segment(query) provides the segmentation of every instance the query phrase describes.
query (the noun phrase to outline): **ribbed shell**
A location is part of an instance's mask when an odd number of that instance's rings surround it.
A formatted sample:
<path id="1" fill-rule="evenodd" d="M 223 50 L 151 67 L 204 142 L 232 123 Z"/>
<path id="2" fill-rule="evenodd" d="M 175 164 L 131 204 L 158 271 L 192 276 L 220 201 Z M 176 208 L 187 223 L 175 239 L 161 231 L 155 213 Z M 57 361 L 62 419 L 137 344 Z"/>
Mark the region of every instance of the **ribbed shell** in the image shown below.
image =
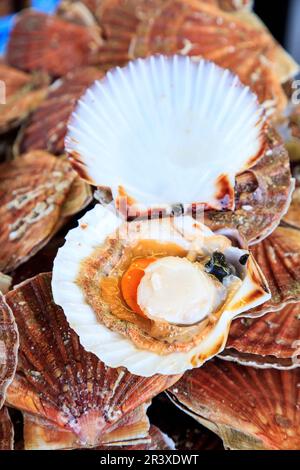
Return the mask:
<path id="1" fill-rule="evenodd" d="M 6 300 L 14 313 L 20 333 L 20 345 L 18 371 L 7 393 L 7 404 L 40 419 L 68 434 L 72 434 L 72 447 L 94 447 L 106 441 L 109 433 L 113 433 L 115 442 L 120 435 L 125 440 L 126 421 L 128 421 L 130 413 L 135 414 L 137 408 L 146 403 L 154 396 L 178 380 L 178 376 L 155 376 L 148 378 L 134 376 L 122 369 L 114 369 L 108 368 L 92 354 L 85 351 L 80 344 L 78 337 L 69 327 L 62 310 L 54 304 L 51 292 L 51 275 L 42 274 L 22 284 L 13 291 L 7 294 Z M 132 431 L 129 436 L 132 440 Z"/>
<path id="2" fill-rule="evenodd" d="M 31 116 L 26 125 L 22 130 L 18 138 L 18 153 L 22 153 L 37 149 L 44 149 L 56 155 L 61 155 L 64 151 L 64 140 L 68 121 L 77 101 L 87 88 L 96 80 L 102 78 L 104 74 L 101 70 L 91 67 L 85 67 L 69 73 L 62 79 L 54 83 L 50 88 L 47 97 L 41 105 Z"/>
<path id="3" fill-rule="evenodd" d="M 47 423 L 46 424 L 24 413 L 24 448 L 27 450 L 47 450 L 70 449 L 78 447 L 78 443 L 76 443 L 76 436 L 70 432 L 64 431 Z M 96 447 L 91 448 L 91 450 L 122 450 L 126 451 L 133 450 L 171 450 L 171 442 L 159 429 L 154 426 L 149 427 L 149 423 L 142 406 L 137 409 L 141 409 L 140 415 L 141 421 L 132 426 L 132 439 L 123 442 L 120 435 L 120 442 L 107 443 Z M 123 430 L 130 436 L 130 431 L 127 423 Z M 141 433 L 139 438 L 139 432 Z"/>
<path id="4" fill-rule="evenodd" d="M 1 293 L 0 296 L 0 410 L 5 400 L 5 395 L 8 387 L 12 381 L 14 376 L 17 364 L 17 354 L 19 342 L 17 327 L 10 309 L 6 303 Z"/>
<path id="5" fill-rule="evenodd" d="M 60 219 L 62 207 L 65 201 L 76 176 L 68 162 L 62 159 L 58 159 L 46 152 L 36 151 L 23 156 L 13 161 L 2 164 L 0 168 L 0 215 L 2 224 L 0 230 L 0 271 L 9 272 L 25 261 L 42 247 L 56 230 L 57 226 L 62 223 Z"/>
<path id="6" fill-rule="evenodd" d="M 10 419 L 7 408 L 3 407 L 0 411 L 0 451 L 3 450 L 13 450 L 14 445 L 13 440 L 14 442 L 14 434 L 13 425 Z"/>
<path id="7" fill-rule="evenodd" d="M 276 312 L 267 314 L 257 319 L 239 319 L 234 321 L 231 326 L 229 338 L 225 350 L 220 357 L 238 362 L 261 367 L 273 367 L 281 369 L 299 367 L 300 365 L 300 303 L 288 305 L 281 310 Z"/>
<path id="8" fill-rule="evenodd" d="M 92 64 L 95 60 L 98 49 L 102 42 L 99 31 L 97 27 L 87 27 L 71 23 L 54 16 L 47 15 L 33 10 L 24 10 L 17 18 L 9 40 L 6 57 L 7 62 L 11 65 L 26 71 L 42 70 L 53 76 L 61 76 L 78 67 Z"/>
<path id="9" fill-rule="evenodd" d="M 23 437 L 23 447 L 27 450 L 47 450 L 72 449 L 80 447 L 86 446 L 78 441 L 78 437 L 72 432 L 57 426 L 50 422 L 37 416 L 33 416 L 25 412 L 23 415 L 24 428 Z M 147 406 L 142 405 L 140 406 L 117 421 L 110 431 L 103 436 L 103 441 L 100 448 L 104 448 L 123 446 L 129 446 L 133 443 L 149 444 L 150 440 L 149 435 L 149 421 L 146 414 L 146 410 Z M 100 447 L 90 447 L 97 450 Z"/>
<path id="10" fill-rule="evenodd" d="M 205 223 L 215 230 L 226 227 L 237 228 L 250 244 L 255 244 L 269 235 L 278 225 L 283 215 L 287 212 L 290 202 L 293 189 L 293 185 L 291 181 L 291 176 L 289 158 L 282 142 L 277 133 L 270 127 L 266 130 L 268 142 L 268 148 L 259 162 L 249 170 L 237 176 L 235 189 L 236 205 L 236 211 L 209 211 L 205 212 Z"/>
<path id="11" fill-rule="evenodd" d="M 267 238 L 257 245 L 253 246 L 251 250 L 256 260 L 266 277 L 272 295 L 271 299 L 251 312 L 248 316 L 254 316 L 261 315 L 267 312 L 280 310 L 287 304 L 300 301 L 300 231 L 291 228 L 279 227 Z"/>
<path id="12" fill-rule="evenodd" d="M 269 106 L 282 109 L 287 102 L 278 77 L 272 67 L 276 59 L 276 44 L 270 34 L 262 28 L 260 29 L 234 16 L 223 11 L 215 5 L 209 4 L 205 1 L 189 0 L 175 0 L 153 1 L 147 9 L 145 0 L 130 0 L 126 2 L 116 1 L 103 1 L 96 11 L 96 16 L 100 25 L 105 32 L 106 42 L 101 52 L 100 60 L 108 64 L 124 63 L 130 58 L 144 57 L 155 53 L 172 54 L 177 53 L 193 56 L 196 60 L 201 57 L 214 61 L 225 68 L 229 68 L 240 76 L 241 80 L 252 87 L 262 102 Z"/>
<path id="13" fill-rule="evenodd" d="M 4 64 L 0 62 L 0 80 L 5 83 L 5 88 L 3 91 L 3 98 L 0 97 L 1 106 L 0 123 L 0 134 L 4 133 L 16 127 L 39 105 L 46 95 L 47 86 L 47 81 L 45 77 L 35 77 Z M 5 103 L 1 102 L 4 98 Z"/>
<path id="14" fill-rule="evenodd" d="M 186 373 L 181 380 L 170 389 L 170 395 L 178 405 L 200 422 L 218 434 L 223 440 L 225 448 L 260 450 L 258 449 L 285 450 L 300 449 L 300 436 L 299 432 L 300 420 L 299 406 L 300 402 L 300 369 L 295 369 L 291 371 L 281 371 L 273 369 L 257 369 L 250 367 L 246 367 L 217 359 L 209 362 L 205 366 Z"/>

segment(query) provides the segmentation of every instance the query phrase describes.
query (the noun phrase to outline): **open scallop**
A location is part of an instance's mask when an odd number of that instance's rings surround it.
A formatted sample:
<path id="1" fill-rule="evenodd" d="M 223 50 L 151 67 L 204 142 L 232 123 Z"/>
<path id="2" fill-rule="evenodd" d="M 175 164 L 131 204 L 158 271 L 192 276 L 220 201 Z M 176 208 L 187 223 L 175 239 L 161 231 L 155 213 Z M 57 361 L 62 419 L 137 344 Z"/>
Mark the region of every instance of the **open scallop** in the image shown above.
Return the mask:
<path id="1" fill-rule="evenodd" d="M 124 366 L 132 373 L 144 376 L 157 374 L 177 374 L 198 366 L 224 349 L 232 319 L 268 300 L 270 296 L 266 281 L 251 254 L 243 246 L 235 231 L 229 231 L 214 233 L 199 221 L 188 215 L 127 222 L 108 207 L 97 205 L 79 221 L 79 226 L 68 233 L 65 244 L 59 251 L 54 263 L 52 285 L 54 301 L 63 308 L 71 327 L 77 332 L 84 347 L 95 354 L 110 367 Z"/>
<path id="2" fill-rule="evenodd" d="M 129 206 L 139 209 L 169 207 L 175 204 L 201 203 L 206 209 L 235 209 L 235 177 L 255 164 L 263 155 L 266 147 L 264 112 L 258 103 L 256 95 L 240 83 L 239 78 L 207 61 L 193 62 L 189 57 L 175 56 L 169 58 L 164 56 L 153 56 L 148 59 L 138 59 L 122 69 L 116 68 L 108 72 L 103 80 L 95 82 L 80 100 L 70 122 L 66 143 L 66 149 L 74 166 L 82 177 L 95 185 L 110 187 L 117 205 L 123 195 Z"/>

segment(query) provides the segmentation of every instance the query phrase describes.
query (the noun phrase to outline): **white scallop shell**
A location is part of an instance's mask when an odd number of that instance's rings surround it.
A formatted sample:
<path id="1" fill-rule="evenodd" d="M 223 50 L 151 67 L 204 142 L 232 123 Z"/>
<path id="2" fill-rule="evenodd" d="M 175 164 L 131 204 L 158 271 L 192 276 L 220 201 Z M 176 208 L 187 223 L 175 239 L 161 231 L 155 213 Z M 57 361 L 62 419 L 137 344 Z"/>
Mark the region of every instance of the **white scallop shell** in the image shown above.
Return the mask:
<path id="1" fill-rule="evenodd" d="M 257 97 L 230 72 L 204 60 L 195 63 L 189 57 L 176 56 L 170 57 L 156 56 L 131 62 L 124 68 L 116 68 L 109 71 L 103 80 L 95 82 L 79 101 L 70 121 L 66 142 L 66 149 L 75 166 L 85 178 L 96 185 L 110 187 L 116 201 L 121 186 L 137 204 L 147 208 L 163 205 L 201 203 L 216 209 L 227 208 L 234 209 L 233 193 L 236 175 L 254 164 L 255 159 L 260 157 L 262 142 L 262 130 L 264 123 L 263 109 L 258 104 Z M 225 175 L 228 181 L 227 202 L 219 194 L 218 180 Z"/>
<path id="2" fill-rule="evenodd" d="M 237 315 L 264 302 L 270 298 L 270 294 L 265 292 L 257 282 L 257 275 L 253 279 L 251 272 L 260 273 L 262 286 L 265 281 L 254 260 L 250 257 L 248 261 L 247 272 L 241 287 L 234 297 L 228 308 L 221 316 L 216 326 L 199 345 L 186 353 L 177 352 L 167 355 L 160 355 L 137 348 L 130 340 L 118 333 L 111 331 L 99 322 L 95 313 L 86 302 L 82 291 L 76 282 L 81 261 L 92 253 L 95 248 L 102 244 L 106 237 L 114 233 L 125 221 L 112 211 L 98 204 L 79 221 L 79 226 L 68 233 L 65 245 L 59 250 L 54 263 L 52 286 L 54 301 L 62 307 L 70 325 L 79 336 L 80 341 L 86 350 L 92 352 L 110 367 L 125 366 L 131 373 L 143 376 L 151 376 L 157 373 L 164 374 L 176 374 L 192 368 L 191 360 L 195 356 L 202 354 L 207 354 L 207 359 L 223 350 L 225 345 L 231 320 Z M 175 218 L 179 236 L 171 239 L 185 248 L 189 247 L 197 234 L 195 226 L 195 220 L 188 216 Z M 146 237 L 161 240 L 169 240 L 169 233 L 164 226 L 166 219 L 157 220 L 148 232 L 146 221 L 141 224 Z M 259 287 L 262 294 L 253 301 L 242 307 L 241 300 L 251 292 L 256 292 Z M 226 256 L 240 256 L 246 251 L 235 248 L 229 248 Z M 213 233 L 204 226 L 199 225 L 203 236 L 208 236 Z M 199 360 L 197 367 L 204 362 Z"/>

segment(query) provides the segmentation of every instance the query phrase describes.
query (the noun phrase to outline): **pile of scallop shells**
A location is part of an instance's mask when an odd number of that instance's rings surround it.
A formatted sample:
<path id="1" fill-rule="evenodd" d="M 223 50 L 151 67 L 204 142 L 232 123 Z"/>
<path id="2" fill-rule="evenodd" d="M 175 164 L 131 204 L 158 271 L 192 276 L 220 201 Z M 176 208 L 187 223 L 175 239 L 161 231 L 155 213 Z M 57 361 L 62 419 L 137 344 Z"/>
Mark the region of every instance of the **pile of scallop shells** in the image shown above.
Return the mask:
<path id="1" fill-rule="evenodd" d="M 300 105 L 293 104 L 291 82 L 298 72 L 298 66 L 273 38 L 246 0 L 62 0 L 55 15 L 51 16 L 32 10 L 25 10 L 17 16 L 5 56 L 0 61 L 0 78 L 6 85 L 6 104 L 1 104 L 0 127 L 0 292 L 0 449 L 179 449 L 190 450 L 229 449 L 300 449 L 300 110 Z M 132 374 L 124 368 L 107 367 L 94 353 L 85 350 L 65 317 L 63 309 L 54 303 L 51 288 L 51 273 L 54 259 L 69 229 L 75 227 L 79 217 L 111 195 L 108 189 L 94 190 L 73 168 L 65 152 L 64 141 L 70 116 L 79 98 L 95 80 L 101 80 L 110 68 L 125 65 L 132 59 L 158 54 L 190 56 L 195 62 L 204 58 L 232 71 L 256 94 L 268 117 L 267 146 L 261 159 L 247 171 L 237 176 L 235 187 L 236 209 L 231 211 L 206 210 L 206 221 L 211 229 L 237 228 L 246 240 L 269 285 L 271 298 L 257 308 L 254 315 L 235 319 L 232 323 L 226 345 L 218 356 L 182 374 L 144 377 Z"/>

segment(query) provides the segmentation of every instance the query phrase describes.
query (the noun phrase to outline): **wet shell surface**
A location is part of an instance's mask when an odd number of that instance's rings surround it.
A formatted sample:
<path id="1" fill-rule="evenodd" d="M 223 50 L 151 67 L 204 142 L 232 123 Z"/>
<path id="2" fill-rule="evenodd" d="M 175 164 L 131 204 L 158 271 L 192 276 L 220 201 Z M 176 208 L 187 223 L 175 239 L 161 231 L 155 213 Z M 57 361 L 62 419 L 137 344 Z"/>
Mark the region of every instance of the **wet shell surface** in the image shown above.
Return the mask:
<path id="1" fill-rule="evenodd" d="M 259 306 L 249 313 L 249 316 L 259 316 L 265 313 L 282 309 L 287 304 L 300 301 L 300 231 L 291 228 L 278 227 L 271 235 L 260 243 L 251 248 L 252 253 L 263 272 L 267 280 L 272 296 L 270 300 Z"/>
<path id="2" fill-rule="evenodd" d="M 56 155 L 64 154 L 64 140 L 67 128 L 68 121 L 77 101 L 84 92 L 88 86 L 92 84 L 97 79 L 102 78 L 103 72 L 98 69 L 91 67 L 85 67 L 69 73 L 63 78 L 53 83 L 49 90 L 46 98 L 42 104 L 31 116 L 26 125 L 21 131 L 18 137 L 17 153 L 23 153 L 37 149 L 44 149 Z"/>
<path id="3" fill-rule="evenodd" d="M 116 274 L 112 271 L 126 256 L 126 246 L 130 252 L 139 240 L 152 244 L 163 243 L 152 253 L 160 252 L 163 260 L 166 247 L 171 242 L 171 255 L 176 249 L 177 256 L 185 257 L 196 241 L 209 240 L 214 234 L 207 228 L 196 223 L 190 216 L 160 219 L 126 223 L 113 211 L 98 204 L 79 221 L 79 226 L 68 233 L 65 244 L 59 251 L 54 263 L 52 287 L 55 302 L 62 307 L 71 326 L 77 332 L 84 347 L 95 354 L 111 367 L 124 366 L 133 373 L 150 376 L 156 373 L 171 374 L 180 373 L 189 368 L 198 366 L 223 349 L 226 341 L 230 324 L 234 317 L 256 306 L 270 298 L 265 280 L 252 257 L 248 258 L 247 265 L 243 267 L 242 281 L 239 289 L 234 293 L 229 295 L 210 326 L 200 334 L 198 330 L 182 329 L 177 325 L 169 323 L 153 322 L 146 318 L 145 324 L 130 306 L 124 306 L 119 288 L 114 292 L 114 300 L 120 299 L 123 313 L 119 313 L 114 304 L 107 303 L 102 305 L 103 296 L 110 292 L 109 284 L 104 284 L 100 295 L 100 285 L 102 278 L 113 285 Z M 232 262 L 249 252 L 236 248 L 228 249 L 228 255 Z M 181 338 L 185 335 L 192 335 L 190 339 Z M 197 328 L 201 328 L 202 322 L 198 320 Z M 169 336 L 174 338 L 169 345 L 168 340 Z M 224 236 L 221 240 L 229 240 Z"/>
<path id="4" fill-rule="evenodd" d="M 9 416 L 8 410 L 5 407 L 0 410 L 0 451 L 3 450 L 13 450 L 14 446 L 14 432 L 13 425 Z"/>
<path id="5" fill-rule="evenodd" d="M 0 410 L 5 400 L 5 395 L 8 387 L 12 381 L 15 373 L 17 362 L 17 354 L 19 342 L 17 327 L 12 312 L 6 303 L 2 294 L 0 292 Z"/>
<path id="6" fill-rule="evenodd" d="M 201 368 L 186 372 L 182 379 L 169 390 L 170 396 L 178 406 L 221 437 L 226 449 L 243 450 L 294 450 L 299 449 L 300 443 L 299 429 L 300 421 L 299 407 L 300 397 L 300 369 L 295 369 L 291 371 L 281 371 L 273 369 L 259 369 L 243 366 L 218 359 L 214 359 Z"/>
<path id="7" fill-rule="evenodd" d="M 123 369 L 109 369 L 92 354 L 85 351 L 79 342 L 78 336 L 70 328 L 61 308 L 54 304 L 51 292 L 51 274 L 42 274 L 24 283 L 7 294 L 6 301 L 12 310 L 20 333 L 19 361 L 16 375 L 7 392 L 6 400 L 9 405 L 22 411 L 29 426 L 25 425 L 25 448 L 31 448 L 41 435 L 41 443 L 45 437 L 45 431 L 39 432 L 40 427 L 49 427 L 46 438 L 47 448 L 96 447 L 105 443 L 127 442 L 147 435 L 149 427 L 145 412 L 151 398 L 178 380 L 178 376 L 155 376 L 148 379 L 131 375 Z M 34 422 L 38 427 L 30 426 Z"/>
<path id="8" fill-rule="evenodd" d="M 13 129 L 22 123 L 27 116 L 42 102 L 46 94 L 47 79 L 40 77 L 34 77 L 28 74 L 18 70 L 3 63 L 0 63 L 0 81 L 5 83 L 4 96 L 4 102 L 0 99 L 1 108 L 0 123 L 0 134 L 2 134 Z"/>
<path id="9" fill-rule="evenodd" d="M 14 27 L 11 34 L 7 49 L 6 59 L 9 64 L 25 71 L 43 70 L 53 76 L 61 76 L 78 67 L 86 65 L 90 65 L 95 61 L 95 57 L 102 41 L 99 34 L 98 28 L 89 28 L 71 23 L 54 16 L 47 15 L 33 10 L 25 10 L 17 16 Z"/>
<path id="10" fill-rule="evenodd" d="M 62 221 L 60 218 L 62 209 L 76 176 L 68 162 L 41 151 L 35 151 L 27 154 L 13 161 L 2 164 L 0 172 L 0 214 L 2 223 L 0 231 L 0 243 L 1 247 L 0 268 L 3 272 L 11 271 L 24 262 L 44 245 L 55 232 Z"/>
<path id="11" fill-rule="evenodd" d="M 230 360 L 251 366 L 265 368 L 273 367 L 279 369 L 292 369 L 300 366 L 300 303 L 289 304 L 279 311 L 267 314 L 259 318 L 252 319 L 250 318 L 237 319 L 232 323 L 228 340 L 225 349 L 220 357 L 227 360 Z"/>
<path id="12" fill-rule="evenodd" d="M 235 209 L 235 175 L 250 169 L 263 155 L 267 146 L 264 115 L 254 94 L 240 84 L 238 78 L 208 62 L 202 61 L 196 64 L 189 59 L 178 56 L 171 58 L 160 56 L 132 62 L 123 69 L 117 68 L 108 72 L 104 79 L 95 83 L 80 100 L 71 119 L 66 140 L 66 149 L 75 168 L 86 179 L 93 184 L 110 187 L 116 203 L 124 195 L 133 207 L 151 208 L 177 204 L 199 203 L 207 208 L 220 209 Z"/>

